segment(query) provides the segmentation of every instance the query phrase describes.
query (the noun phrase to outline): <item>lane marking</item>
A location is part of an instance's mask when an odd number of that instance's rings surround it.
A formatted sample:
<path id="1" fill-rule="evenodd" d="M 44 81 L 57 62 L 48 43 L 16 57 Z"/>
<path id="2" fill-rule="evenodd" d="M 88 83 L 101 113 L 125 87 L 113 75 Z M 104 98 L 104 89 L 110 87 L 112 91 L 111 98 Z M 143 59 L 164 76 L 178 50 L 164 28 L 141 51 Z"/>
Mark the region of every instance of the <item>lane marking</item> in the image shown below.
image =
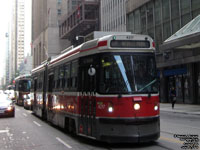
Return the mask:
<path id="1" fill-rule="evenodd" d="M 16 110 L 16 111 L 20 111 L 17 107 Z"/>
<path id="2" fill-rule="evenodd" d="M 34 123 L 38 126 L 40 127 L 41 126 L 38 122 L 34 121 L 32 122 Z"/>
<path id="3" fill-rule="evenodd" d="M 159 139 L 166 141 L 175 143 L 182 144 L 185 142 L 174 139 L 161 136 L 160 137 Z"/>
<path id="4" fill-rule="evenodd" d="M 0 130 L 0 133 L 8 133 L 10 131 L 8 130 Z"/>
<path id="5" fill-rule="evenodd" d="M 58 137 L 56 137 L 57 140 L 64 145 L 70 149 L 73 148 L 71 146 L 62 140 Z"/>
<path id="6" fill-rule="evenodd" d="M 24 116 L 27 117 L 27 114 L 23 113 Z"/>

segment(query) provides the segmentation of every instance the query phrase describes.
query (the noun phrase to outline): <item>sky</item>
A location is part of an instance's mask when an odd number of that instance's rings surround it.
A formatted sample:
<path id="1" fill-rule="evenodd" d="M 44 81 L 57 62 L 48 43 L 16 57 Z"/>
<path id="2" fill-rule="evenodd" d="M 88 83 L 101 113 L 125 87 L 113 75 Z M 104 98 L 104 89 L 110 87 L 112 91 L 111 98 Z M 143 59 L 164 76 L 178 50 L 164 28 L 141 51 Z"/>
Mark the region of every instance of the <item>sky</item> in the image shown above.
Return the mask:
<path id="1" fill-rule="evenodd" d="M 3 77 L 5 73 L 5 55 L 8 48 L 7 49 L 8 44 L 7 43 L 7 39 L 5 36 L 6 33 L 9 33 L 9 30 L 11 22 L 11 14 L 12 6 L 11 1 L 14 1 L 12 0 L 1 0 L 0 11 L 0 57 L 0 77 Z M 28 53 L 30 56 L 31 50 L 30 44 L 31 42 L 31 0 L 25 0 L 25 41 L 24 45 L 25 49 L 25 55 L 26 57 Z"/>

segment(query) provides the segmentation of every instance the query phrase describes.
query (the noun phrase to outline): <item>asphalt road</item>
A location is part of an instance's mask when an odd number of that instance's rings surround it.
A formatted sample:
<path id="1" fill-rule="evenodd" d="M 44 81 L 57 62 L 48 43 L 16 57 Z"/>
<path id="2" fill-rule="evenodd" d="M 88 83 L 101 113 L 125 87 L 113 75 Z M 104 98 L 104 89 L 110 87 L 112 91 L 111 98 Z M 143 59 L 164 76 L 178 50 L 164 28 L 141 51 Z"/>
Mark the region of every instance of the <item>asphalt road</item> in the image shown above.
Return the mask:
<path id="1" fill-rule="evenodd" d="M 72 135 L 65 133 L 60 129 L 53 126 L 49 123 L 43 121 L 39 118 L 33 115 L 31 111 L 26 110 L 22 107 L 16 106 L 16 113 L 15 118 L 0 118 L 0 150 L 69 150 L 67 149 L 76 150 L 131 150 L 135 149 L 144 150 L 179 150 L 183 149 L 183 143 L 186 142 L 182 139 L 180 139 L 180 135 L 196 135 L 200 138 L 200 116 L 181 114 L 175 113 L 161 112 L 161 135 L 160 139 L 156 141 L 151 143 L 141 144 L 110 144 L 96 141 L 82 137 Z M 197 144 L 200 144 L 198 140 Z M 191 143 L 190 141 L 186 143 Z"/>

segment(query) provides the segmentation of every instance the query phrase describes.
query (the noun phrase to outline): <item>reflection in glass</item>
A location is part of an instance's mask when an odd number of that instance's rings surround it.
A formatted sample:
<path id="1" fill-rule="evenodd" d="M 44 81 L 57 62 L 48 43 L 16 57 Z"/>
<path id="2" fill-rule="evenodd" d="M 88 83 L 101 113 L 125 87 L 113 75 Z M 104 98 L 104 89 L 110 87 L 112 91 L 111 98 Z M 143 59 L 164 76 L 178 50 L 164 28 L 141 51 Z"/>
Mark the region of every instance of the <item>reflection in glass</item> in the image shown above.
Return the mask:
<path id="1" fill-rule="evenodd" d="M 106 55 L 102 57 L 101 62 L 101 68 L 100 83 L 99 92 L 102 93 L 134 93 L 141 92 L 139 93 L 150 92 L 158 92 L 158 88 L 156 80 L 156 73 L 155 58 L 153 54 L 130 55 L 128 55 L 128 54 L 126 55 Z"/>

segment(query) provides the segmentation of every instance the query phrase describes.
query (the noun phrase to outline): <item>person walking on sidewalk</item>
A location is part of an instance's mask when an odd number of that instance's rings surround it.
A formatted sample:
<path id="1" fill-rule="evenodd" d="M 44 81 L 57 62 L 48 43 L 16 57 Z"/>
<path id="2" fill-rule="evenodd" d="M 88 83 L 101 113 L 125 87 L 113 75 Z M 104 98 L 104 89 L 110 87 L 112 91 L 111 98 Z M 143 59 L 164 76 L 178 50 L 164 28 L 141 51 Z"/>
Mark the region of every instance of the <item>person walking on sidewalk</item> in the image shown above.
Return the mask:
<path id="1" fill-rule="evenodd" d="M 170 91 L 170 98 L 172 105 L 172 109 L 174 109 L 174 106 L 176 102 L 176 92 L 174 87 L 172 87 Z"/>

